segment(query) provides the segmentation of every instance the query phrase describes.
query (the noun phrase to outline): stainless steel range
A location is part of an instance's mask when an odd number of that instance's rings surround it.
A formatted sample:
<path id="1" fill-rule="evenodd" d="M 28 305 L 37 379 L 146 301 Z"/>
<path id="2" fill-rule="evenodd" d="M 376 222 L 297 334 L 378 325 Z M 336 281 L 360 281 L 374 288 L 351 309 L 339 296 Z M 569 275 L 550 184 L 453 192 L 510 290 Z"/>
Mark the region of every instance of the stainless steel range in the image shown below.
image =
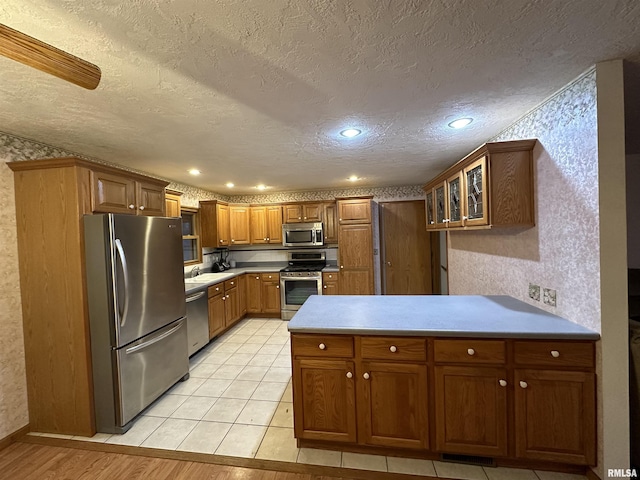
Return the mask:
<path id="1" fill-rule="evenodd" d="M 326 261 L 325 252 L 312 250 L 288 252 L 288 266 L 281 270 L 280 275 L 281 305 L 281 318 L 284 320 L 290 320 L 307 298 L 312 295 L 322 295 L 322 270 L 326 265 Z"/>

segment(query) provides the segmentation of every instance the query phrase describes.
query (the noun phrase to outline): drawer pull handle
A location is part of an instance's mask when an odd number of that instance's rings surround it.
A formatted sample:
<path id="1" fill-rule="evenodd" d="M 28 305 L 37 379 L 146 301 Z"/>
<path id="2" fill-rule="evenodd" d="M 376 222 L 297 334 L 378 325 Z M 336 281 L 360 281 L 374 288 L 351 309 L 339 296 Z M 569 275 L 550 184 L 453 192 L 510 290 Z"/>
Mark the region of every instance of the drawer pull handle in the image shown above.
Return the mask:
<path id="1" fill-rule="evenodd" d="M 499 385 L 502 387 L 506 387 L 507 385 L 507 381 L 502 379 L 499 380 Z"/>
<path id="2" fill-rule="evenodd" d="M 369 373 L 364 373 L 363 376 L 364 379 L 367 380 L 371 377 L 370 376 Z"/>
<path id="3" fill-rule="evenodd" d="M 393 345 L 391 347 L 390 345 L 389 351 L 393 353 L 397 352 L 397 347 Z"/>
<path id="4" fill-rule="evenodd" d="M 134 204 L 130 204 L 128 207 L 128 208 L 133 210 L 134 208 L 135 210 L 135 206 Z"/>
<path id="5" fill-rule="evenodd" d="M 320 343 L 318 347 L 319 349 L 324 350 L 326 349 L 326 345 L 324 343 Z"/>
<path id="6" fill-rule="evenodd" d="M 527 382 L 523 381 L 520 381 L 519 383 L 520 387 L 524 389 L 528 387 L 528 386 Z"/>
<path id="7" fill-rule="evenodd" d="M 141 210 L 141 211 L 145 209 L 145 208 L 142 204 L 140 207 L 139 205 L 139 210 Z"/>
<path id="8" fill-rule="evenodd" d="M 231 281 L 230 284 L 233 285 L 235 284 L 234 281 Z"/>
<path id="9" fill-rule="evenodd" d="M 560 352 L 556 350 L 552 350 L 551 352 L 551 356 L 555 358 L 558 358 L 560 356 Z"/>
<path id="10" fill-rule="evenodd" d="M 473 356 L 475 354 L 475 350 L 471 348 L 470 347 L 467 351 L 468 355 Z"/>
<path id="11" fill-rule="evenodd" d="M 352 372 L 347 372 L 346 377 L 350 379 L 354 376 L 353 375 Z"/>

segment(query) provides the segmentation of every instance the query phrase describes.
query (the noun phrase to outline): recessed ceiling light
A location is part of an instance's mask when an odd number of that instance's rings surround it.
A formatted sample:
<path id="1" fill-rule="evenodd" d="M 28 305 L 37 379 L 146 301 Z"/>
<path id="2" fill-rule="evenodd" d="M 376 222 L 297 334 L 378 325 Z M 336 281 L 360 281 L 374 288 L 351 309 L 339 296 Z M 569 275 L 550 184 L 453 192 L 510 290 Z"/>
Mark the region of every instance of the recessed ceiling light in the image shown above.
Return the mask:
<path id="1" fill-rule="evenodd" d="M 357 136 L 361 134 L 362 132 L 361 130 L 353 128 L 349 128 L 344 130 L 340 132 L 340 136 L 341 135 L 348 138 L 352 138 Z"/>
<path id="2" fill-rule="evenodd" d="M 355 175 L 353 175 L 349 177 L 348 180 L 352 182 L 357 182 L 355 181 L 361 180 L 361 178 Z"/>
<path id="3" fill-rule="evenodd" d="M 263 184 L 260 184 L 255 187 L 256 188 L 259 190 L 265 190 L 270 187 Z"/>
<path id="4" fill-rule="evenodd" d="M 230 182 L 226 183 L 226 186 L 229 188 L 233 188 L 235 186 L 234 183 Z"/>
<path id="5" fill-rule="evenodd" d="M 453 121 L 448 124 L 448 126 L 452 128 L 457 129 L 463 128 L 469 125 L 473 120 L 472 118 L 461 118 Z"/>
<path id="6" fill-rule="evenodd" d="M 190 173 L 192 175 L 199 175 L 201 174 L 200 170 L 196 169 L 191 169 L 187 172 Z"/>

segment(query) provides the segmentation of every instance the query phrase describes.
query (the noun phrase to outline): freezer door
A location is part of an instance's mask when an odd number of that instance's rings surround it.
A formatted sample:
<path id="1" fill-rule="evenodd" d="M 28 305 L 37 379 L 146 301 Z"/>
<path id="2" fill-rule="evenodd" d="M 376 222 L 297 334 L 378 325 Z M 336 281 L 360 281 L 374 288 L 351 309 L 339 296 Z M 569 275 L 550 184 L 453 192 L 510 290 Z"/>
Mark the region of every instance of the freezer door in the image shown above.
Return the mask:
<path id="1" fill-rule="evenodd" d="M 116 419 L 117 427 L 123 427 L 182 377 L 188 373 L 187 336 L 186 319 L 182 319 L 160 330 L 129 345 L 114 351 L 116 367 Z"/>
<path id="2" fill-rule="evenodd" d="M 114 306 L 116 319 L 115 344 L 116 348 L 126 345 L 186 315 L 181 223 L 180 218 L 148 217 L 125 215 L 110 215 L 110 243 L 115 302 Z"/>

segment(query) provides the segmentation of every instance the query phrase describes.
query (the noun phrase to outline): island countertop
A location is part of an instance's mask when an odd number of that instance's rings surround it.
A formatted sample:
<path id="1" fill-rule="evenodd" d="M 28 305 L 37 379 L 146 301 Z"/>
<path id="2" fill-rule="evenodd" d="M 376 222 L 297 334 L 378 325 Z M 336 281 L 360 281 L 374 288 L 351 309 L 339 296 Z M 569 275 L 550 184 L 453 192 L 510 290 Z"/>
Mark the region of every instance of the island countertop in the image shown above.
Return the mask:
<path id="1" fill-rule="evenodd" d="M 553 339 L 576 340 L 596 340 L 601 337 L 598 333 L 509 296 L 487 296 L 473 295 L 367 296 L 318 295 L 309 297 L 287 325 L 291 333 L 311 333 L 367 335 L 426 336 L 455 337 Z"/>

